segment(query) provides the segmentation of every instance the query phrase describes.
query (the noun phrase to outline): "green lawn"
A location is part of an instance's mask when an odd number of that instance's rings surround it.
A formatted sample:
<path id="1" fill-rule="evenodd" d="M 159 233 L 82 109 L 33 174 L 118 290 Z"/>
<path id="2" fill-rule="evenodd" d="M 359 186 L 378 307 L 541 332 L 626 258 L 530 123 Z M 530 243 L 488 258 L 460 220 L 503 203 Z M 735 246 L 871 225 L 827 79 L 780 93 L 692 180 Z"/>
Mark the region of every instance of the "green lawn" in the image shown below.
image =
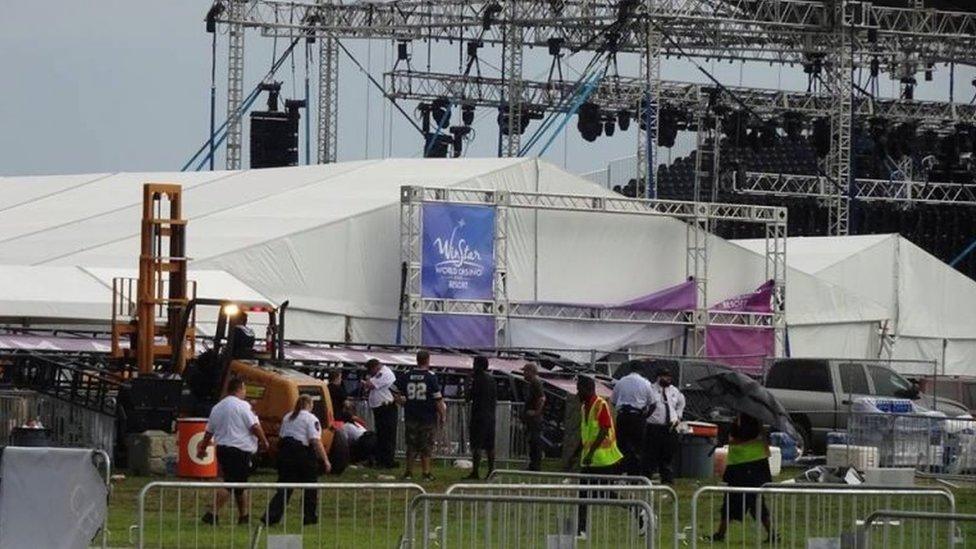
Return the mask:
<path id="1" fill-rule="evenodd" d="M 260 533 L 258 547 L 264 547 L 266 534 L 301 534 L 304 547 L 395 547 L 402 534 L 405 510 L 412 495 L 402 491 L 394 494 L 379 490 L 346 489 L 322 493 L 319 525 L 301 527 L 299 494 L 292 497 L 284 524 Z M 216 528 L 201 523 L 199 518 L 213 494 L 212 490 L 153 491 L 147 501 L 145 537 L 146 547 L 249 547 L 271 492 L 252 490 L 250 525 L 234 525 L 228 504 Z M 552 532 L 553 525 L 570 517 L 576 508 L 547 506 L 492 507 L 492 521 L 486 521 L 484 504 L 453 504 L 446 512 L 447 532 L 430 532 L 449 542 L 452 547 L 508 547 L 544 547 L 544 534 Z M 769 501 L 782 547 L 803 547 L 808 537 L 826 537 L 875 508 L 902 508 L 938 511 L 947 510 L 934 500 L 898 498 L 894 495 L 871 498 L 862 497 L 857 507 L 814 491 L 809 495 Z M 109 546 L 118 547 L 131 546 L 129 527 L 136 524 L 138 491 L 154 478 L 129 477 L 113 485 L 109 515 Z M 594 546 L 626 547 L 637 541 L 632 512 L 621 510 L 593 510 L 591 541 Z M 352 468 L 340 477 L 323 477 L 324 482 L 362 483 L 399 482 L 399 471 L 386 472 Z M 680 479 L 675 487 L 679 501 L 679 531 L 690 532 L 692 494 L 704 483 Z M 934 531 L 914 527 L 904 545 L 916 548 L 946 546 L 945 529 Z M 443 492 L 448 486 L 463 481 L 466 471 L 437 466 L 433 483 L 419 482 L 427 492 Z M 711 532 L 719 513 L 720 496 L 702 499 L 698 513 L 701 533 Z M 742 526 L 734 522 L 728 536 L 735 544 L 752 543 L 763 536 L 750 518 Z M 655 510 L 660 527 L 655 537 L 661 541 L 660 546 L 670 547 L 671 509 L 659 501 Z M 958 513 L 976 513 L 976 490 L 971 482 L 966 488 L 953 489 Z M 976 525 L 962 525 L 968 545 L 976 546 Z M 887 535 L 896 536 L 909 531 L 908 524 L 892 526 Z M 432 529 L 438 530 L 443 510 L 434 508 Z M 270 471 L 255 476 L 252 481 L 275 481 Z M 780 479 L 788 478 L 796 473 L 786 472 Z"/>

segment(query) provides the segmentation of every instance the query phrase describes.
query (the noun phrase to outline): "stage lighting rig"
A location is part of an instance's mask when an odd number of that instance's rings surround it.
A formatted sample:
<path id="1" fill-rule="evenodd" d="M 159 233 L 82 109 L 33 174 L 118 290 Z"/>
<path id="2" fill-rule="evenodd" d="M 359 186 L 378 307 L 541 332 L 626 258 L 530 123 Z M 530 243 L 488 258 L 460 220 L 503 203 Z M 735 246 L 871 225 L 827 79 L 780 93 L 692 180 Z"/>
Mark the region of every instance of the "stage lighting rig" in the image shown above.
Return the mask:
<path id="1" fill-rule="evenodd" d="M 606 115 L 602 118 L 604 129 L 604 133 L 607 137 L 611 137 L 615 134 L 616 124 L 615 118 L 611 115 Z"/>

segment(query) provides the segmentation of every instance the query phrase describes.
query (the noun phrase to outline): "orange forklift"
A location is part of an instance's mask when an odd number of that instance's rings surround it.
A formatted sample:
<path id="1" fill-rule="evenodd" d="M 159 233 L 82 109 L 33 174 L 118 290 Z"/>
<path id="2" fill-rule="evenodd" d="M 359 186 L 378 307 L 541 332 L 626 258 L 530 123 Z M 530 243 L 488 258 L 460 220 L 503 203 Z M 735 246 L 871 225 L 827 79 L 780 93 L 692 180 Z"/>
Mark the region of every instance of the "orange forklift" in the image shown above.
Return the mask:
<path id="1" fill-rule="evenodd" d="M 345 453 L 342 437 L 336 437 L 331 427 L 333 415 L 327 382 L 286 367 L 284 351 L 284 318 L 287 302 L 278 307 L 264 301 L 250 302 L 195 297 L 195 285 L 187 279 L 188 258 L 185 253 L 185 221 L 182 217 L 182 188 L 178 185 L 148 183 L 144 186 L 139 279 L 113 279 L 113 312 L 111 356 L 123 366 L 121 370 L 128 379 L 119 395 L 120 421 L 128 433 L 156 427 L 171 430 L 177 416 L 206 417 L 212 407 L 225 393 L 231 377 L 243 378 L 247 388 L 247 398 L 258 416 L 274 451 L 282 417 L 289 412 L 300 395 L 310 395 L 315 403 L 313 412 L 324 427 L 322 441 L 329 455 Z M 197 355 L 198 337 L 195 318 L 200 307 L 217 308 L 217 317 L 213 337 L 206 341 L 204 350 Z M 258 343 L 248 323 L 249 316 L 267 316 L 264 341 Z M 346 460 L 337 455 L 332 472 L 339 475 Z"/>

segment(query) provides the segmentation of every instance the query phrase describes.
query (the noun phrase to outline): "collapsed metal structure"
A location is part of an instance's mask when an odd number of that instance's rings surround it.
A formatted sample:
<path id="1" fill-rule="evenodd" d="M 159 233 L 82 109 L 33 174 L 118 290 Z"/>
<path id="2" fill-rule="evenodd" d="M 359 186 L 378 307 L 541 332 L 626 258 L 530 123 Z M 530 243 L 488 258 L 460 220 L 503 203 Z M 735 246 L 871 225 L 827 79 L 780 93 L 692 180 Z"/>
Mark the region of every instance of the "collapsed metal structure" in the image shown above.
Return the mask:
<path id="1" fill-rule="evenodd" d="M 700 145 L 712 144 L 698 155 L 718 166 L 717 105 L 723 103 L 767 118 L 796 111 L 829 120 L 829 149 L 816 182 L 800 183 L 766 174 L 751 174 L 737 186 L 741 192 L 818 197 L 829 205 L 829 234 L 848 234 L 850 200 L 885 186 L 854 182 L 851 164 L 854 117 L 877 116 L 916 122 L 919 126 L 944 132 L 958 123 L 976 123 L 975 108 L 951 103 L 878 99 L 855 88 L 853 71 L 864 67 L 905 82 L 937 63 L 976 64 L 976 13 L 939 10 L 936 0 L 906 0 L 903 8 L 884 5 L 893 3 L 844 0 L 406 0 L 391 2 L 316 0 L 222 0 L 228 7 L 217 20 L 228 27 L 228 170 L 241 167 L 240 101 L 243 95 L 244 37 L 246 29 L 257 29 L 262 36 L 319 41 L 318 162 L 335 162 L 338 101 L 338 41 L 345 38 L 423 41 L 445 45 L 468 44 L 468 69 L 459 74 L 395 68 L 386 74 L 386 93 L 390 98 L 425 100 L 445 97 L 454 104 L 495 107 L 503 110 L 500 153 L 508 157 L 522 154 L 520 125 L 527 112 L 573 112 L 567 99 L 575 90 L 574 84 L 561 81 L 535 82 L 523 76 L 524 54 L 529 47 L 556 47 L 556 52 L 596 52 L 613 58 L 614 73 L 601 79 L 590 100 L 606 109 L 635 108 L 638 125 L 636 144 L 636 173 L 649 198 L 655 197 L 655 154 L 660 106 L 666 104 L 691 110 Z M 660 74 L 661 59 L 671 56 L 712 60 L 760 61 L 783 66 L 802 65 L 818 82 L 809 94 L 662 82 Z M 502 67 L 498 79 L 469 74 L 479 48 L 488 44 L 502 47 Z M 616 71 L 616 55 L 638 55 L 640 74 L 625 76 Z M 883 189 L 870 197 L 880 200 L 915 200 L 911 191 Z M 941 201 L 969 201 L 967 194 L 937 191 Z M 716 178 L 718 170 L 698 165 L 695 179 Z"/>
<path id="2" fill-rule="evenodd" d="M 706 356 L 705 335 L 708 326 L 771 328 L 774 332 L 776 356 L 781 356 L 785 348 L 785 313 L 787 209 L 778 207 L 602 197 L 527 192 L 405 186 L 401 188 L 401 211 L 400 215 L 401 257 L 406 265 L 404 317 L 407 344 L 421 345 L 422 315 L 450 314 L 492 316 L 495 323 L 495 345 L 499 348 L 508 347 L 507 326 L 510 319 L 566 320 L 637 324 L 656 324 L 684 326 L 690 329 L 691 355 Z M 696 305 L 693 311 L 640 311 L 531 302 L 521 303 L 508 299 L 508 212 L 513 209 L 664 217 L 680 219 L 686 223 L 686 275 L 695 282 Z M 435 299 L 422 295 L 421 282 L 423 245 L 422 206 L 428 203 L 475 204 L 493 207 L 496 213 L 493 243 L 495 263 L 492 300 Z M 765 229 L 765 279 L 773 281 L 772 314 L 709 310 L 708 277 L 708 229 L 719 220 L 763 225 Z"/>

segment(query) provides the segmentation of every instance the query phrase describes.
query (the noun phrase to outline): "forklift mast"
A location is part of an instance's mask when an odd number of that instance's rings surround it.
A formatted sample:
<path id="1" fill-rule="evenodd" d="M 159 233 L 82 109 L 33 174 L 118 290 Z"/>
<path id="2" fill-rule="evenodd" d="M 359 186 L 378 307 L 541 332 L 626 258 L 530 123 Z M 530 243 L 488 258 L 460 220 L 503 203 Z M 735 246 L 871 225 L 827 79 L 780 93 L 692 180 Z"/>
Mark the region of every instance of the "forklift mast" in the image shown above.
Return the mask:
<path id="1" fill-rule="evenodd" d="M 179 357 L 193 356 L 195 348 L 195 318 L 192 314 L 184 320 L 184 312 L 195 293 L 195 287 L 187 281 L 188 258 L 186 254 L 186 220 L 182 218 L 182 187 L 175 184 L 146 183 L 143 187 L 143 205 L 138 279 L 118 278 L 113 280 L 112 356 L 129 363 L 134 361 L 140 375 L 153 372 L 157 362 Z M 128 348 L 123 348 L 122 342 L 126 338 L 129 342 Z"/>

